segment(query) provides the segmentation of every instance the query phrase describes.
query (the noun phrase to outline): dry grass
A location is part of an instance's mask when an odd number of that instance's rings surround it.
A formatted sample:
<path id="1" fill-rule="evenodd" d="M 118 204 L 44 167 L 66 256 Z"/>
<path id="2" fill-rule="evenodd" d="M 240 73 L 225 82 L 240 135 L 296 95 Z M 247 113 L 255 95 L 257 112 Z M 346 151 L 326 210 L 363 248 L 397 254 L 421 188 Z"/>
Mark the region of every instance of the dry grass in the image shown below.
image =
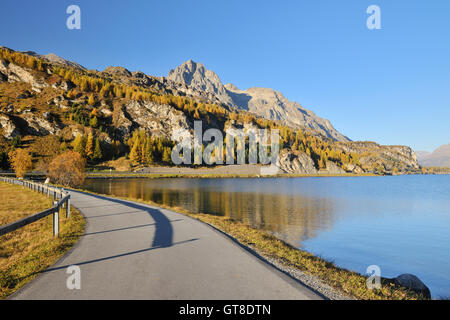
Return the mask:
<path id="1" fill-rule="evenodd" d="M 130 171 L 132 167 L 130 160 L 126 159 L 125 157 L 121 157 L 121 158 L 115 160 L 111 160 L 104 163 L 102 164 L 113 168 L 114 168 L 114 170 L 119 172 Z"/>
<path id="2" fill-rule="evenodd" d="M 60 214 L 60 234 L 58 238 L 53 237 L 52 224 L 52 219 L 51 215 L 16 231 L 0 237 L 0 299 L 4 298 L 13 293 L 54 263 L 76 243 L 84 230 L 85 222 L 81 214 L 72 207 L 70 219 L 66 219 L 64 214 Z M 0 225 L 8 224 L 35 213 L 49 208 L 52 204 L 51 200 L 36 192 L 18 186 L 0 182 Z"/>

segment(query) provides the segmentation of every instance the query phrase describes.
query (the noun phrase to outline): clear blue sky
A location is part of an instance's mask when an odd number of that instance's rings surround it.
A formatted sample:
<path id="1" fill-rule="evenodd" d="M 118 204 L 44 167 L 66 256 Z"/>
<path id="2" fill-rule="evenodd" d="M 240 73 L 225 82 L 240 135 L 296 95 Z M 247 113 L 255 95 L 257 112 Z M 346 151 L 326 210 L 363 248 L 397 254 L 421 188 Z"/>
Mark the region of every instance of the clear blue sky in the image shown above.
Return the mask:
<path id="1" fill-rule="evenodd" d="M 256 86 L 273 88 L 282 92 L 287 98 L 297 101 L 320 116 L 328 118 L 337 129 L 354 140 L 370 140 L 385 144 L 402 144 L 412 146 L 415 150 L 431 150 L 450 141 L 450 0 L 396 0 L 382 1 L 378 0 L 240 1 L 183 0 L 75 1 L 36 1 L 2 0 L 0 16 L 0 44 L 16 50 L 31 50 L 44 54 L 51 52 L 79 63 L 89 68 L 101 70 L 110 65 L 120 65 L 132 70 L 140 70 L 151 75 L 166 75 L 170 69 L 189 59 L 201 62 L 218 74 L 223 83 L 231 82 L 243 89 Z M 68 30 L 66 26 L 66 7 L 71 4 L 80 5 L 82 12 L 82 30 Z M 381 7 L 382 30 L 371 31 L 366 28 L 366 9 L 372 3 Z"/>

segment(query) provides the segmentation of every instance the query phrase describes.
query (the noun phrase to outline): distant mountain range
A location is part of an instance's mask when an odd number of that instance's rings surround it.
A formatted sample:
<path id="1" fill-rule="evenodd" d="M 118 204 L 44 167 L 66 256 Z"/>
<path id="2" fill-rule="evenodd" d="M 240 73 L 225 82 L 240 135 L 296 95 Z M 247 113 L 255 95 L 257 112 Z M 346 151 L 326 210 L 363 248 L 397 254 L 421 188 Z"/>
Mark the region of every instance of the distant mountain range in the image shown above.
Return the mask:
<path id="1" fill-rule="evenodd" d="M 450 167 L 450 144 L 446 144 L 441 146 L 432 152 L 422 151 L 415 151 L 419 163 L 421 166 L 434 167 Z"/>
<path id="2" fill-rule="evenodd" d="M 232 84 L 223 85 L 216 73 L 205 68 L 203 64 L 189 60 L 169 72 L 167 79 L 177 83 L 183 84 L 193 91 L 206 93 L 210 99 L 235 109 L 244 110 L 267 119 L 283 121 L 288 125 L 294 127 L 306 128 L 314 131 L 328 138 L 338 141 L 349 141 L 349 139 L 334 128 L 331 124 L 329 120 L 318 117 L 313 112 L 302 107 L 299 103 L 291 101 L 284 97 L 282 93 L 269 88 L 258 88 L 256 87 L 245 90 L 241 90 Z"/>

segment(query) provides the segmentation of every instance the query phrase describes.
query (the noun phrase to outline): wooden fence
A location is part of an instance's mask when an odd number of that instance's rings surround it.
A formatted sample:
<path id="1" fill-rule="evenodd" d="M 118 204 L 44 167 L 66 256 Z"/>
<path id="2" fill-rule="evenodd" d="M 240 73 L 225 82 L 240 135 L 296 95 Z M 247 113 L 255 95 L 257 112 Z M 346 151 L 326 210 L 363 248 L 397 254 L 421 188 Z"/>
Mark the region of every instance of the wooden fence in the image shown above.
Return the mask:
<path id="1" fill-rule="evenodd" d="M 70 217 L 70 194 L 63 189 L 27 180 L 22 180 L 4 177 L 0 177 L 0 181 L 18 185 L 38 192 L 47 195 L 47 197 L 53 197 L 53 202 L 54 206 L 41 212 L 33 214 L 27 217 L 4 226 L 0 226 L 0 236 L 2 236 L 25 226 L 46 217 L 51 214 L 53 214 L 53 232 L 54 236 L 59 236 L 59 217 L 60 209 L 65 209 L 66 217 Z"/>

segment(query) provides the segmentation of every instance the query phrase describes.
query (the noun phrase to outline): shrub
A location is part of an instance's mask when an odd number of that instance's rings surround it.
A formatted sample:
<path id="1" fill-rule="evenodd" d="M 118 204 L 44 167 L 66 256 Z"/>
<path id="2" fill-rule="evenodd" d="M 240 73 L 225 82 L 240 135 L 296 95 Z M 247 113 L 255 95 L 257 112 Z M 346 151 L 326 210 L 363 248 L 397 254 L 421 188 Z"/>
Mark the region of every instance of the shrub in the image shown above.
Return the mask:
<path id="1" fill-rule="evenodd" d="M 71 151 L 69 150 L 54 158 L 50 164 L 49 171 L 49 176 L 52 182 L 60 184 L 71 187 L 76 187 L 80 186 L 84 183 L 85 175 L 85 159 L 77 152 Z"/>

